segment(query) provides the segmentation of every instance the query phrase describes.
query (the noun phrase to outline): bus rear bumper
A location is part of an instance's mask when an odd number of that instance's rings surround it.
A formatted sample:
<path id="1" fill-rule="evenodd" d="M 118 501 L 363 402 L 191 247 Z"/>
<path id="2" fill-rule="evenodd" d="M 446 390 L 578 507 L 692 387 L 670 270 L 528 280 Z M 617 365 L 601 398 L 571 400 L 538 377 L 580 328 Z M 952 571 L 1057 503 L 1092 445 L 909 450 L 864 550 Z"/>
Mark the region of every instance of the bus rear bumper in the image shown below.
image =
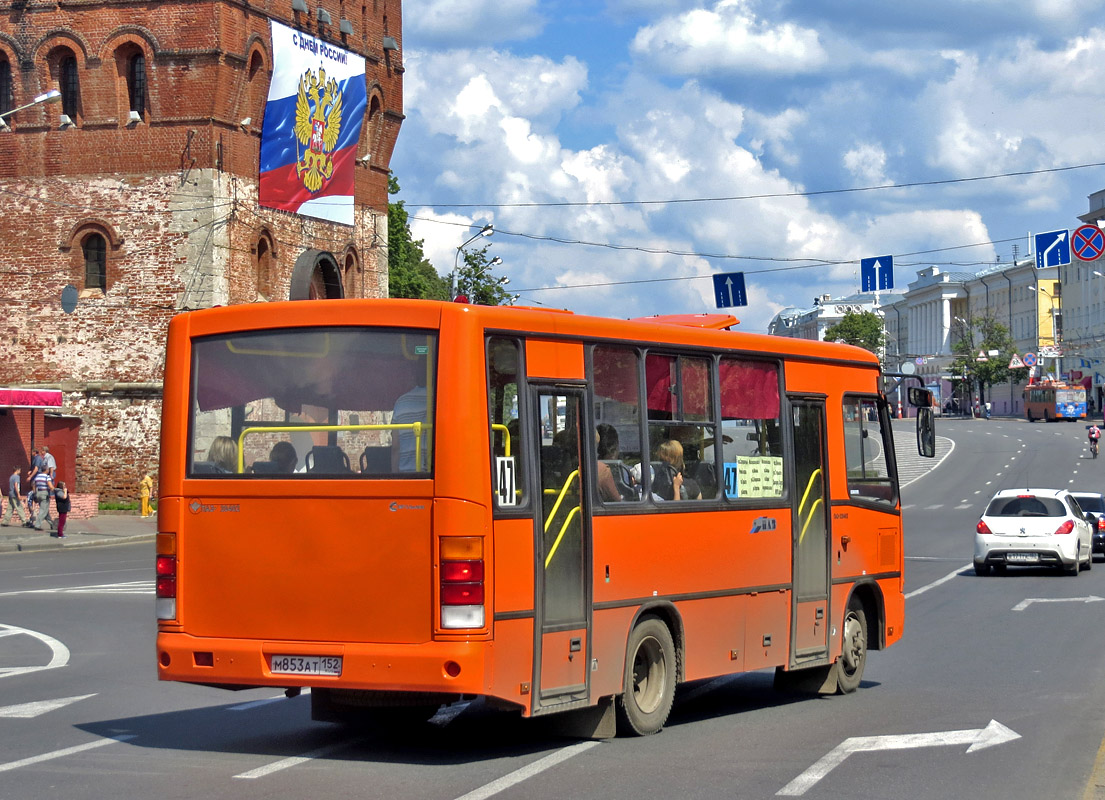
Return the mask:
<path id="1" fill-rule="evenodd" d="M 306 686 L 405 692 L 425 692 L 467 694 L 487 694 L 490 680 L 489 642 L 435 641 L 416 644 L 389 644 L 292 642 L 195 637 L 188 634 L 160 632 L 157 638 L 158 679 L 243 688 L 266 686 L 291 687 Z M 320 674 L 316 671 L 280 672 L 280 669 L 340 671 L 340 675 Z"/>

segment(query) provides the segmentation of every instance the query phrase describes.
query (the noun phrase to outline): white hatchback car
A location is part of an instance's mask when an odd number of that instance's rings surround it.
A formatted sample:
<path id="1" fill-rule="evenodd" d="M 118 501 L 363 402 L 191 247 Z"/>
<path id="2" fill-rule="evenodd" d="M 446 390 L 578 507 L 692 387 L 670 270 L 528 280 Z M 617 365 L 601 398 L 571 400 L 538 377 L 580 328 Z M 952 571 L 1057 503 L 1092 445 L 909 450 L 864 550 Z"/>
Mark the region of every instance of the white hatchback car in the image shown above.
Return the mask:
<path id="1" fill-rule="evenodd" d="M 992 566 L 1001 574 L 1008 565 L 1046 565 L 1062 567 L 1068 574 L 1076 576 L 1080 569 L 1090 569 L 1093 563 L 1092 550 L 1092 528 L 1085 514 L 1069 491 L 1054 489 L 1004 489 L 995 494 L 976 526 L 974 557 L 974 567 L 977 575 L 988 575 Z"/>

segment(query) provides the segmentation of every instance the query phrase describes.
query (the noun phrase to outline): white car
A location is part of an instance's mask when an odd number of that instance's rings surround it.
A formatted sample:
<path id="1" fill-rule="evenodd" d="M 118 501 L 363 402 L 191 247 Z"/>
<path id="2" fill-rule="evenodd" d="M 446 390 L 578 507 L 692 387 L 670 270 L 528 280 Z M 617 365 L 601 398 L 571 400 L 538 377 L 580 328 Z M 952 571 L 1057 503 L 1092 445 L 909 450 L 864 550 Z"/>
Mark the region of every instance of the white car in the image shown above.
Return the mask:
<path id="1" fill-rule="evenodd" d="M 974 567 L 977 575 L 988 575 L 992 566 L 1000 575 L 1008 565 L 1040 566 L 1045 565 L 1061 567 L 1069 574 L 1076 576 L 1080 569 L 1090 569 L 1093 563 L 1092 548 L 1093 528 L 1076 500 L 1067 489 L 1003 489 L 994 495 L 976 527 L 974 555 Z"/>

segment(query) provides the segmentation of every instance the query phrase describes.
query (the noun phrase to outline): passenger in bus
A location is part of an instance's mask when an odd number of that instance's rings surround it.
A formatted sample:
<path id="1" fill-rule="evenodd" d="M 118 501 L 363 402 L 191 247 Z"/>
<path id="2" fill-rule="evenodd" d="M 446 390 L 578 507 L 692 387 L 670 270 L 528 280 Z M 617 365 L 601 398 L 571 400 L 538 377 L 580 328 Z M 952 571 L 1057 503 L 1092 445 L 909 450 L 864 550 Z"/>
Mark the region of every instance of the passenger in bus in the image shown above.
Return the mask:
<path id="1" fill-rule="evenodd" d="M 610 424 L 601 424 L 596 427 L 595 438 L 598 457 L 596 476 L 596 483 L 600 497 L 605 502 L 621 501 L 622 497 L 610 466 L 604 460 L 618 459 L 618 444 L 617 431 Z"/>
<path id="2" fill-rule="evenodd" d="M 693 479 L 684 476 L 685 467 L 683 447 L 680 441 L 675 439 L 670 439 L 661 443 L 657 449 L 657 459 L 663 463 L 663 467 L 670 477 L 670 481 L 666 480 L 656 481 L 661 484 L 658 494 L 665 500 L 680 499 L 702 499 L 701 489 Z"/>
<path id="3" fill-rule="evenodd" d="M 415 363 L 411 369 L 413 386 L 395 401 L 391 423 L 407 425 L 417 422 L 427 422 L 427 392 L 425 367 Z M 415 438 L 412 429 L 400 429 L 392 431 L 392 470 L 400 472 L 427 471 L 429 455 L 427 445 L 429 440 L 424 426 L 421 434 L 420 463 L 416 464 L 415 449 Z"/>
<path id="4" fill-rule="evenodd" d="M 298 461 L 298 456 L 294 447 L 289 441 L 279 441 L 273 445 L 269 455 L 269 460 L 276 465 L 276 473 L 290 474 L 295 472 Z"/>
<path id="5" fill-rule="evenodd" d="M 208 461 L 212 462 L 219 470 L 226 472 L 233 473 L 237 471 L 237 446 L 233 439 L 227 436 L 215 436 L 208 450 Z"/>

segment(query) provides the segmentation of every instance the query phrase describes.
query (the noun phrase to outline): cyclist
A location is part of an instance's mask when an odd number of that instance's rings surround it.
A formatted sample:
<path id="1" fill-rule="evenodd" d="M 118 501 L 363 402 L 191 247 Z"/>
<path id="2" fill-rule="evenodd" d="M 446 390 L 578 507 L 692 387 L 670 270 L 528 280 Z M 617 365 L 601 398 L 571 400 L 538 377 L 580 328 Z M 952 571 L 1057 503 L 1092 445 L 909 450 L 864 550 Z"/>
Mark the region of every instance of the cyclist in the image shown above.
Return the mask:
<path id="1" fill-rule="evenodd" d="M 1094 458 L 1096 458 L 1098 454 L 1099 440 L 1101 436 L 1101 429 L 1095 424 L 1091 424 L 1088 428 L 1088 437 L 1090 445 L 1090 448 Z"/>

